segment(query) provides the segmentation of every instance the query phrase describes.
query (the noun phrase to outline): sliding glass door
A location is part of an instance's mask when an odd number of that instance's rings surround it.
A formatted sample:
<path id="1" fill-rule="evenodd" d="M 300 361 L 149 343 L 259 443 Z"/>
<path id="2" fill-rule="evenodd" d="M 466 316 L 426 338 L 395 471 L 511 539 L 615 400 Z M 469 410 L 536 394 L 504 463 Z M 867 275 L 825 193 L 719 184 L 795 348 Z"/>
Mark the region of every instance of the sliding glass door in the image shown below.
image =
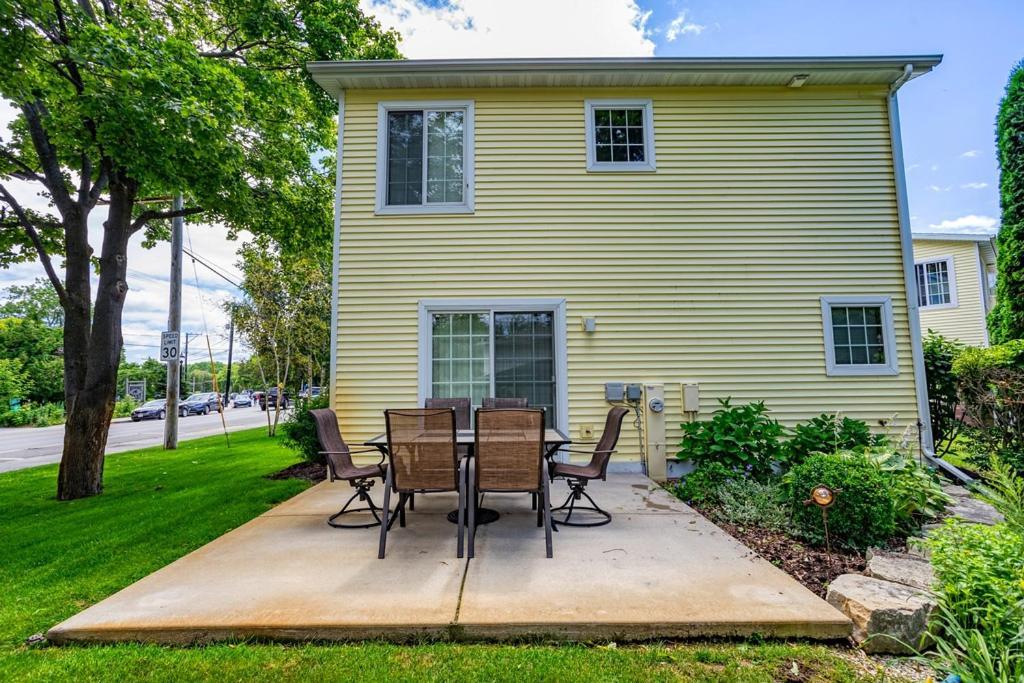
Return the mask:
<path id="1" fill-rule="evenodd" d="M 430 395 L 437 397 L 469 397 L 474 409 L 481 406 L 484 398 L 489 396 L 526 398 L 530 406 L 544 409 L 547 423 L 554 426 L 556 413 L 556 378 L 554 320 L 553 311 L 505 311 L 495 308 L 490 310 L 468 311 L 435 311 L 430 313 Z"/>

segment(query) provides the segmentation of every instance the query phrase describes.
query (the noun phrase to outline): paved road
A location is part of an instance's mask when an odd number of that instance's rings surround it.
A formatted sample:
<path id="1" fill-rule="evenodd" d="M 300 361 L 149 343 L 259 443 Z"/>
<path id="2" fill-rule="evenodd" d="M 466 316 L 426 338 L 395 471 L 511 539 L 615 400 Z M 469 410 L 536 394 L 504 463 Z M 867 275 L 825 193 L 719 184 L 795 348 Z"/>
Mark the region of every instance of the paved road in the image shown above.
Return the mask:
<path id="1" fill-rule="evenodd" d="M 0 428 L 0 472 L 6 472 L 60 461 L 64 435 L 64 425 L 43 428 Z M 116 420 L 111 426 L 108 439 L 107 454 L 161 444 L 163 440 L 164 422 L 159 420 L 150 420 L 134 423 L 129 420 Z M 221 433 L 223 427 L 216 412 L 206 416 L 196 415 L 179 419 L 179 440 Z M 247 408 L 227 409 L 225 417 L 229 431 L 251 428 L 266 424 L 266 414 L 257 407 Z"/>

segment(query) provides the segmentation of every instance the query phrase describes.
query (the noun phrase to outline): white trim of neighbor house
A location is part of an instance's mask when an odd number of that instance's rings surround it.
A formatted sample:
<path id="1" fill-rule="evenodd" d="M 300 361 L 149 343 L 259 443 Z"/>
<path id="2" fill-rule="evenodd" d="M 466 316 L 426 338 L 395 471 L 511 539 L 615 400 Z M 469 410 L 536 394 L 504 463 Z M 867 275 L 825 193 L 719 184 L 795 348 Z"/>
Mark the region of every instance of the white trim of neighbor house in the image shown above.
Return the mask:
<path id="1" fill-rule="evenodd" d="M 648 98 L 618 98 L 614 99 L 587 99 L 584 103 L 586 154 L 586 168 L 588 172 L 652 172 L 656 170 L 655 147 L 653 115 L 653 101 Z M 596 157 L 596 138 L 593 111 L 597 108 L 639 108 L 643 108 L 645 162 L 597 162 Z"/>
<path id="2" fill-rule="evenodd" d="M 868 376 L 899 375 L 898 362 L 896 349 L 894 321 L 891 296 L 833 296 L 827 295 L 821 297 L 822 320 L 826 355 L 826 375 L 831 376 Z M 832 325 L 832 306 L 877 306 L 882 308 L 883 342 L 886 359 L 886 364 L 837 365 L 835 361 L 835 350 Z"/>
<path id="3" fill-rule="evenodd" d="M 981 302 L 981 308 L 982 312 L 981 321 L 981 325 L 984 336 L 984 344 L 987 348 L 990 344 L 989 332 L 987 325 L 987 317 L 990 310 L 988 279 L 981 250 L 981 244 L 975 241 L 976 254 Z"/>
<path id="4" fill-rule="evenodd" d="M 568 385 L 566 300 L 562 298 L 481 298 L 477 299 L 422 299 L 418 303 L 418 406 L 422 404 L 431 395 L 432 373 L 431 314 L 437 312 L 476 312 L 485 311 L 516 312 L 552 311 L 553 315 L 553 334 L 555 369 L 556 406 L 555 427 L 568 435 Z M 493 328 L 490 340 L 493 346 Z M 490 354 L 493 360 L 493 347 Z"/>
<path id="5" fill-rule="evenodd" d="M 904 281 L 909 332 L 922 447 L 927 454 L 933 456 L 934 452 L 921 333 L 920 315 L 917 304 L 916 285 L 916 274 L 914 266 L 913 246 L 899 118 L 897 90 L 902 81 L 898 81 L 891 86 L 887 104 L 890 134 L 890 139 L 897 204 L 897 212 L 904 270 Z"/>
<path id="6" fill-rule="evenodd" d="M 932 263 L 945 262 L 947 267 L 948 284 L 950 299 L 949 303 L 937 304 L 928 304 L 927 302 L 923 305 L 919 304 L 919 308 L 930 311 L 954 308 L 958 307 L 958 302 L 957 285 L 954 258 L 951 254 L 945 256 L 933 257 L 917 260 L 915 262 L 915 285 L 918 283 L 916 270 L 918 266 L 925 266 Z M 924 295 L 927 301 L 927 290 Z M 917 291 L 918 299 L 921 292 Z M 927 279 L 927 269 L 925 275 Z"/>
<path id="7" fill-rule="evenodd" d="M 340 269 L 341 208 L 342 186 L 342 162 L 345 104 L 345 91 L 341 90 L 338 95 L 337 145 L 336 154 L 336 182 L 334 204 L 334 216 L 332 254 L 332 266 L 331 319 L 329 361 L 329 376 L 330 384 L 328 396 L 329 404 L 333 409 L 337 408 L 336 386 L 337 382 L 337 354 L 338 332 Z"/>
<path id="8" fill-rule="evenodd" d="M 475 202 L 475 144 L 475 102 L 471 100 L 399 100 L 378 102 L 376 170 L 376 194 L 375 215 L 426 214 L 466 214 L 474 212 Z M 451 111 L 462 110 L 464 114 L 463 162 L 464 186 L 463 203 L 426 203 L 426 168 L 423 173 L 424 190 L 422 195 L 424 204 L 387 206 L 387 170 L 388 166 L 387 113 L 391 110 L 440 110 Z M 424 127 L 423 141 L 424 147 L 423 161 L 426 165 L 426 153 L 427 135 Z"/>

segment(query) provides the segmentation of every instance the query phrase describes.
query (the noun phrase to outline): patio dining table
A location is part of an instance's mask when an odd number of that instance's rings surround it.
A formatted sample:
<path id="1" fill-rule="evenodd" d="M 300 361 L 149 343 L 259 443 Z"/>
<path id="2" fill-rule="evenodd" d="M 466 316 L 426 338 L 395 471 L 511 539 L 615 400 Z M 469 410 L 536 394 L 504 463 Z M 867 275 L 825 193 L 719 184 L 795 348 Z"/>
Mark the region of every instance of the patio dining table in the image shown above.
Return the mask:
<path id="1" fill-rule="evenodd" d="M 571 439 L 559 430 L 552 428 L 546 428 L 544 437 L 545 443 L 544 459 L 550 462 L 561 448 L 572 443 Z M 474 457 L 475 438 L 475 430 L 458 430 L 456 434 L 456 445 L 464 448 L 468 458 Z M 476 514 L 476 524 L 487 524 L 497 520 L 501 515 L 495 510 L 481 507 L 477 507 Z M 386 456 L 388 446 L 386 434 L 380 434 L 362 443 L 364 446 L 376 448 Z M 457 523 L 458 509 L 448 512 L 448 518 L 450 522 Z"/>

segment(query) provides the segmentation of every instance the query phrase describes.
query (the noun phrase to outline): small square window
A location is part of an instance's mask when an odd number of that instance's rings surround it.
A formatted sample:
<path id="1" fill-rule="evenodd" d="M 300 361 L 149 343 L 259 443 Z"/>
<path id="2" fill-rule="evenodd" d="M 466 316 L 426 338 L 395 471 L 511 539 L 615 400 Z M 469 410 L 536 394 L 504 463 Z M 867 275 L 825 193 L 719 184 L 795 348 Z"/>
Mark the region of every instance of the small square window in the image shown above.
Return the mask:
<path id="1" fill-rule="evenodd" d="M 655 171 L 652 106 L 650 100 L 597 100 L 585 102 L 586 121 L 587 171 Z"/>
<path id="2" fill-rule="evenodd" d="M 860 297 L 836 296 L 823 297 L 821 301 L 826 350 L 826 374 L 831 376 L 854 375 L 894 375 L 898 373 L 895 349 L 895 336 L 891 301 L 889 297 Z"/>

